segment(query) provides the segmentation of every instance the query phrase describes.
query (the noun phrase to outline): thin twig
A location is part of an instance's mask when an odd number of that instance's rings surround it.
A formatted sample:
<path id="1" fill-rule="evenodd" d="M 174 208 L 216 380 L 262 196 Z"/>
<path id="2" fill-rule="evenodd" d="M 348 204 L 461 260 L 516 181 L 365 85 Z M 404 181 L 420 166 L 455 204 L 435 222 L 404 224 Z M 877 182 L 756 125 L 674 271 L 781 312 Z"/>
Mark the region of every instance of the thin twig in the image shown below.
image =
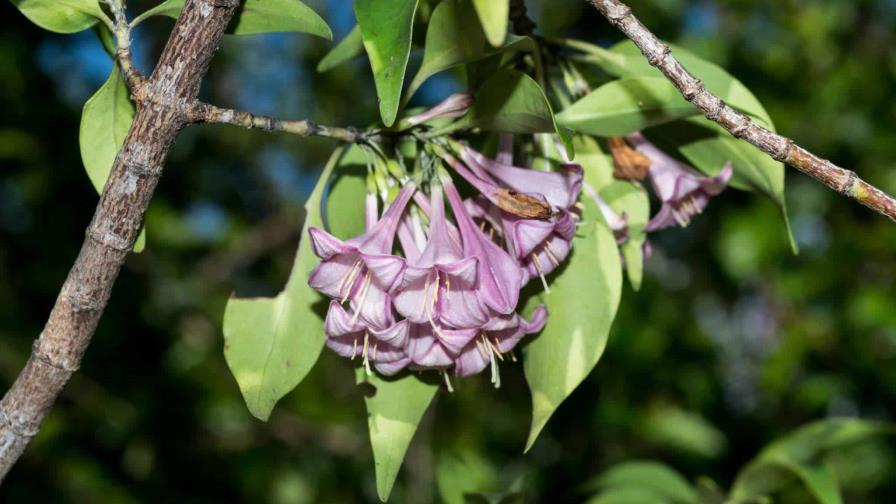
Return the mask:
<path id="1" fill-rule="evenodd" d="M 234 125 L 249 129 L 258 129 L 288 133 L 306 137 L 314 136 L 327 137 L 350 143 L 365 142 L 370 139 L 373 133 L 350 128 L 342 128 L 319 125 L 309 120 L 287 120 L 235 110 L 222 108 L 197 101 L 188 109 L 187 114 L 189 121 L 193 123 L 217 123 Z"/>
<path id="2" fill-rule="evenodd" d="M 718 97 L 713 94 L 671 54 L 670 48 L 662 42 L 637 19 L 627 5 L 618 0 L 589 0 L 594 7 L 636 44 L 650 64 L 660 70 L 678 89 L 686 99 L 700 109 L 707 118 L 717 123 L 737 138 L 744 139 L 775 159 L 790 165 L 823 183 L 833 189 L 896 221 L 896 199 L 858 177 L 856 173 L 842 168 L 817 156 L 797 145 L 790 139 L 770 131 L 754 123 L 745 115 L 734 110 Z"/>
<path id="3" fill-rule="evenodd" d="M 113 285 L 133 245 L 176 134 L 188 123 L 181 107 L 195 100 L 209 63 L 240 0 L 187 0 L 153 74 L 144 86 L 154 99 L 153 104 L 141 102 L 128 135 L 116 159 L 78 256 L 60 292 L 43 331 L 35 342 L 26 365 L 0 403 L 0 482 L 6 476 L 37 432 L 60 392 L 78 367 L 110 297 Z"/>
<path id="4" fill-rule="evenodd" d="M 110 0 L 107 2 L 114 17 L 114 23 L 112 27 L 112 31 L 116 40 L 116 57 L 125 77 L 128 87 L 135 96 L 139 96 L 142 92 L 145 86 L 146 80 L 136 67 L 133 65 L 131 49 L 131 26 L 126 19 L 125 10 L 126 4 L 125 0 Z"/>

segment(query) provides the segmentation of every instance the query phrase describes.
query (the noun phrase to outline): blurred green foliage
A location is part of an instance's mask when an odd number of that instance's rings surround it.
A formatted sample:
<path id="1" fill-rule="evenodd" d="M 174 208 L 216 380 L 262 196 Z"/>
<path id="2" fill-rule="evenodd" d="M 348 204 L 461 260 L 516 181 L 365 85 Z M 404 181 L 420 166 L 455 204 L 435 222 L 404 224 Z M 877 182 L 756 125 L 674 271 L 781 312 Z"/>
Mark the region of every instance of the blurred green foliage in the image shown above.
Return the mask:
<path id="1" fill-rule="evenodd" d="M 896 406 L 895 226 L 801 175 L 788 172 L 787 200 L 801 254 L 792 256 L 775 207 L 758 196 L 729 191 L 688 228 L 658 234 L 639 294 L 626 287 L 605 356 L 593 374 L 558 410 L 529 454 L 521 455 L 529 424 L 529 400 L 521 369 L 505 371 L 500 391 L 480 377 L 456 383 L 455 394 L 440 394 L 421 425 L 393 493 L 392 502 L 457 501 L 445 488 L 459 464 L 476 468 L 481 493 L 524 493 L 529 502 L 584 502 L 586 481 L 617 463 L 637 459 L 661 460 L 692 481 L 704 475 L 728 489 L 737 471 L 767 443 L 812 420 L 838 415 L 891 420 Z M 220 320 L 229 295 L 275 295 L 288 276 L 302 221 L 302 204 L 332 148 L 332 142 L 217 127 L 192 128 L 180 135 L 149 213 L 147 251 L 130 258 L 83 364 L 27 452 L 0 490 L 2 502 L 376 502 L 376 495 L 363 401 L 348 364 L 326 352 L 307 380 L 281 402 L 266 425 L 251 417 L 223 360 Z M 890 0 L 632 0 L 634 11 L 661 36 L 721 65 L 747 85 L 767 108 L 779 131 L 891 192 L 896 192 L 896 103 L 890 98 L 896 86 L 896 3 Z M 4 1 L 0 10 L 0 268 L 0 380 L 5 388 L 20 370 L 76 254 L 97 198 L 80 164 L 77 130 L 82 104 L 104 81 L 111 68 L 92 32 L 67 37 L 40 31 Z M 202 92 L 207 100 L 223 105 L 340 125 L 366 125 L 379 113 L 370 72 L 362 58 L 322 75 L 313 70 L 331 44 L 302 34 L 225 39 Z M 836 464 L 847 502 L 884 502 L 896 496 L 896 453 L 886 442 L 855 447 Z M 579 37 L 606 46 L 620 38 L 584 1 L 528 1 L 542 34 Z M 137 29 L 137 64 L 149 72 L 172 22 L 154 18 Z M 354 25 L 350 0 L 307 2 L 325 17 L 340 40 Z M 424 85 L 414 103 L 433 103 L 459 85 L 450 77 L 436 77 Z M 809 502 L 794 488 L 781 495 L 781 502 Z M 132 15 L 153 5 L 133 0 Z"/>

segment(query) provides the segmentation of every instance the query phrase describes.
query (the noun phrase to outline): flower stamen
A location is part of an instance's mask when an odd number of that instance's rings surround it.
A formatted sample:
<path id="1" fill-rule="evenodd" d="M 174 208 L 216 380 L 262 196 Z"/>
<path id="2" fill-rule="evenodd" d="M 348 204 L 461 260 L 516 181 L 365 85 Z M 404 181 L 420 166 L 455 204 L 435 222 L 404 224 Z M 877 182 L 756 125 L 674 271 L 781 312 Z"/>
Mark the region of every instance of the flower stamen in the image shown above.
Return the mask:
<path id="1" fill-rule="evenodd" d="M 366 373 L 368 376 L 371 375 L 370 360 L 368 357 L 369 335 L 369 332 L 365 331 L 364 341 L 363 348 L 363 365 L 364 363 Z"/>
<path id="2" fill-rule="evenodd" d="M 498 357 L 499 360 L 503 361 L 504 359 L 503 355 L 497 347 L 497 345 L 492 343 L 492 341 L 488 339 L 483 335 L 484 342 L 485 342 L 492 351 L 494 355 Z"/>
<path id="3" fill-rule="evenodd" d="M 546 293 L 550 295 L 550 289 L 546 280 L 541 263 L 538 257 L 535 253 L 531 254 L 532 259 L 540 278 Z"/>
<path id="4" fill-rule="evenodd" d="M 361 260 L 355 261 L 355 263 L 349 273 L 345 275 L 340 283 L 338 290 L 338 292 L 342 292 L 344 287 L 348 287 L 347 291 L 341 301 L 342 304 L 347 300 L 352 290 L 352 286 L 355 280 L 357 274 L 359 274 L 361 270 Z"/>
<path id="5" fill-rule="evenodd" d="M 450 378 L 445 370 L 442 370 L 442 373 L 443 377 L 446 387 L 449 392 L 449 393 L 453 393 L 454 391 Z"/>
<path id="6" fill-rule="evenodd" d="M 545 242 L 545 246 L 543 249 L 544 251 L 555 267 L 559 267 L 560 263 L 558 259 L 552 250 L 550 242 Z"/>
<path id="7" fill-rule="evenodd" d="M 361 295 L 360 299 L 358 303 L 358 308 L 353 315 L 351 321 L 351 325 L 356 323 L 361 310 L 360 309 L 363 305 L 366 299 L 371 283 L 371 273 L 368 271 L 362 283 L 361 290 Z"/>

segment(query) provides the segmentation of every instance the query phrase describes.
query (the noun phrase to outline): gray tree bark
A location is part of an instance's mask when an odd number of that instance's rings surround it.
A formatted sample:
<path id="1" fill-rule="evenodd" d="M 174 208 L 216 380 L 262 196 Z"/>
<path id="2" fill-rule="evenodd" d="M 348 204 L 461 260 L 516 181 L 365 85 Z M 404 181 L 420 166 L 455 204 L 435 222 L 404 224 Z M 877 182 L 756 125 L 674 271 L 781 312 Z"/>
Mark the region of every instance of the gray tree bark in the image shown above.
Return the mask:
<path id="1" fill-rule="evenodd" d="M 177 134 L 188 122 L 188 107 L 197 100 L 201 82 L 226 28 L 239 4 L 239 0 L 188 0 L 171 34 L 152 76 L 132 92 L 138 110 L 103 192 L 79 254 L 63 285 L 44 329 L 34 344 L 32 353 L 23 370 L 0 403 L 0 483 L 20 457 L 72 374 L 77 370 L 110 296 L 113 285 L 132 247 L 161 174 L 170 148 Z"/>

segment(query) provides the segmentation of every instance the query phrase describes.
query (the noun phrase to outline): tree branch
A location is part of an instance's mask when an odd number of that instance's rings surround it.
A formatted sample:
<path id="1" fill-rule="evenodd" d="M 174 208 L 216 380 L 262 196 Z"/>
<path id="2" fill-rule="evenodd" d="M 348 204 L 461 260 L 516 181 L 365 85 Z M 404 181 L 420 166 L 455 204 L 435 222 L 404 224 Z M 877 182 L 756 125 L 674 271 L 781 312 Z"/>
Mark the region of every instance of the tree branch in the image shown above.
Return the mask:
<path id="1" fill-rule="evenodd" d="M 188 118 L 191 123 L 215 123 L 228 124 L 250 129 L 262 129 L 266 131 L 275 131 L 284 132 L 306 137 L 313 136 L 327 137 L 350 143 L 365 142 L 374 135 L 370 132 L 361 131 L 353 128 L 342 128 L 319 125 L 309 120 L 286 120 L 229 109 L 225 109 L 197 101 L 187 111 Z"/>
<path id="2" fill-rule="evenodd" d="M 138 111 L 106 184 L 80 252 L 62 288 L 43 331 L 34 344 L 32 354 L 11 388 L 0 402 L 0 482 L 20 457 L 64 386 L 79 365 L 108 300 L 114 283 L 137 235 L 145 212 L 162 172 L 168 152 L 179 130 L 188 123 L 183 106 L 194 102 L 209 63 L 240 0 L 187 0 L 152 76 L 135 95 Z"/>
<path id="3" fill-rule="evenodd" d="M 114 23 L 111 29 L 115 37 L 116 43 L 116 57 L 125 77 L 127 85 L 133 94 L 140 95 L 145 87 L 146 81 L 144 77 L 133 64 L 131 50 L 131 26 L 128 22 L 125 15 L 125 0 L 109 0 L 107 1 L 114 18 Z"/>
<path id="4" fill-rule="evenodd" d="M 636 44 L 650 64 L 660 70 L 678 89 L 686 99 L 700 109 L 707 118 L 717 123 L 735 137 L 746 140 L 775 159 L 790 165 L 839 192 L 896 221 L 896 199 L 859 178 L 855 172 L 841 168 L 829 161 L 820 158 L 796 144 L 790 139 L 772 132 L 754 123 L 746 116 L 734 110 L 713 94 L 672 55 L 669 47 L 662 42 L 637 19 L 627 5 L 617 0 L 589 0 L 594 7 Z"/>

